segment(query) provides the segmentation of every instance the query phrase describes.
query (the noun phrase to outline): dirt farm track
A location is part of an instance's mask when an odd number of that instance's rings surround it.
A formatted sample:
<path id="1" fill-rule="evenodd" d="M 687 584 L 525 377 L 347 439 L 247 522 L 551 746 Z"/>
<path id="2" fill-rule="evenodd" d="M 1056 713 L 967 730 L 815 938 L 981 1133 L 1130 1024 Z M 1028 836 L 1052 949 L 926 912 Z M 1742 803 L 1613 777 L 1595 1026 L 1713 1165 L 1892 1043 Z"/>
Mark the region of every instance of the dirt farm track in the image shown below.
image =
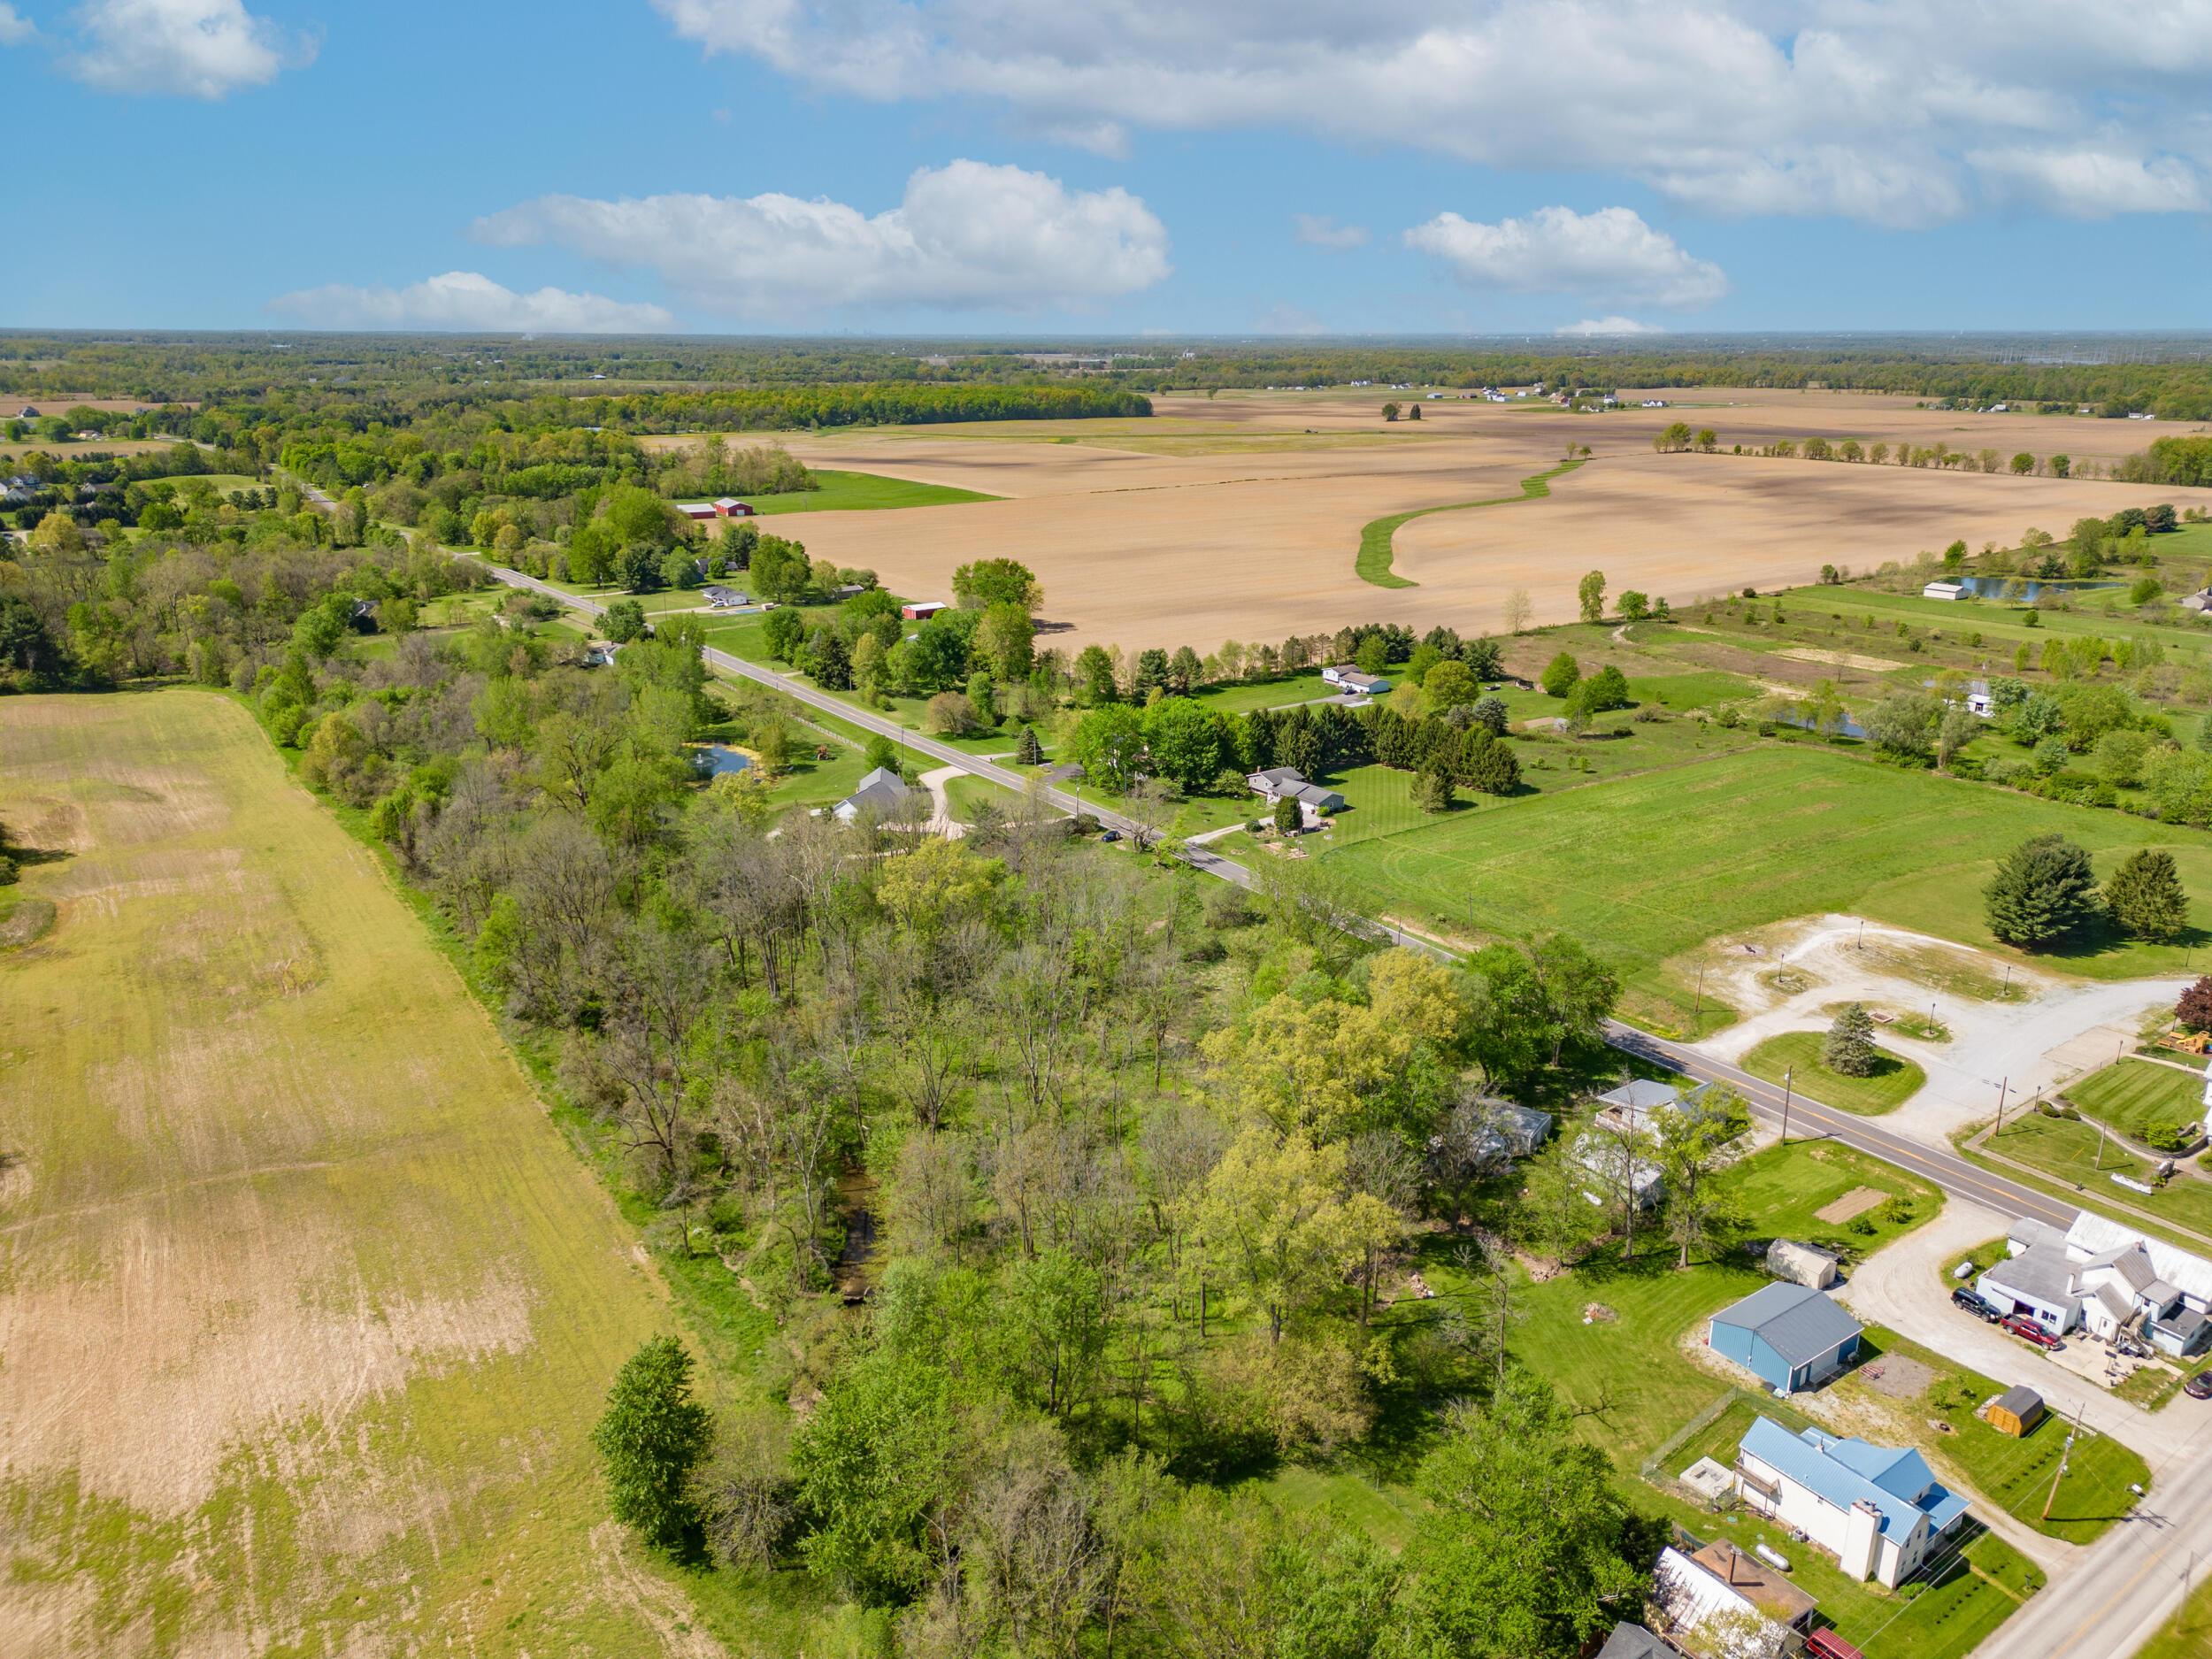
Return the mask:
<path id="1" fill-rule="evenodd" d="M 1041 577 L 1048 619 L 1071 626 L 1051 642 L 1211 647 L 1379 618 L 1494 630 L 1512 589 L 1526 588 L 1540 623 L 1571 618 L 1578 577 L 1600 567 L 1616 593 L 1630 587 L 1679 603 L 1723 590 L 1804 581 L 1831 563 L 1861 571 L 1961 539 L 2009 546 L 2031 526 L 2062 534 L 2076 518 L 2159 500 L 2212 503 L 2212 493 L 2070 480 L 1718 455 L 1655 454 L 1652 435 L 1675 419 L 1716 430 L 1723 449 L 1816 435 L 1845 439 L 2108 462 L 2184 428 L 2174 424 L 1932 411 L 1903 398 L 1821 392 L 1663 392 L 1672 407 L 1576 416 L 1549 404 L 1425 401 L 1420 422 L 1383 423 L 1379 406 L 1399 392 L 1353 392 L 1162 396 L 1151 419 L 945 425 L 810 435 L 787 443 L 804 461 L 979 490 L 1005 500 L 892 511 L 819 512 L 794 522 L 811 555 L 876 570 L 887 585 L 912 595 L 946 595 L 952 568 L 973 557 L 1019 557 Z M 1388 514 L 1518 495 L 1518 480 L 1556 464 L 1570 442 L 1592 448 L 1592 464 L 1555 481 L 1550 497 L 1414 519 L 1396 534 L 1396 571 L 1420 585 L 1387 591 L 1360 580 L 1353 568 L 1363 526 Z"/>

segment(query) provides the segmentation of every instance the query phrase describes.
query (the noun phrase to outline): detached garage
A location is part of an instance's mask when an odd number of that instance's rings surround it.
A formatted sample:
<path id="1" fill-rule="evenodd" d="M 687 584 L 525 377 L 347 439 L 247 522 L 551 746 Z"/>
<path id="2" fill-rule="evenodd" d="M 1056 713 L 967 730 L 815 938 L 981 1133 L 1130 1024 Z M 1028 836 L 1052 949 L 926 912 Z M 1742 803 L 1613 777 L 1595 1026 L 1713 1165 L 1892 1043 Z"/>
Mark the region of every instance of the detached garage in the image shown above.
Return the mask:
<path id="1" fill-rule="evenodd" d="M 1821 1291 L 1796 1284 L 1779 1282 L 1764 1286 L 1713 1317 L 1707 1339 L 1713 1351 L 1751 1371 L 1779 1394 L 1814 1387 L 1848 1366 L 1857 1356 L 1862 1327 L 1852 1317 Z"/>

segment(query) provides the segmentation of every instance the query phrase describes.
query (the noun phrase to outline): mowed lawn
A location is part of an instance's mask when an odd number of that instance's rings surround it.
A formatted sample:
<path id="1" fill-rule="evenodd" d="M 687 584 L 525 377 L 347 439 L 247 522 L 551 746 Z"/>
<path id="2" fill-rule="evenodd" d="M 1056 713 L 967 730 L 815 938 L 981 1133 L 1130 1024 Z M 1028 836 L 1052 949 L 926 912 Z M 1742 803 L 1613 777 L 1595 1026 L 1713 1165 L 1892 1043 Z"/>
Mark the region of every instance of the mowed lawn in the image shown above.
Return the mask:
<path id="1" fill-rule="evenodd" d="M 2200 1074 L 2177 1066 L 2130 1058 L 2066 1085 L 2062 1092 L 2072 1104 L 2112 1129 L 2141 1141 L 2147 1133 L 2174 1130 L 2203 1120 L 2204 1080 Z"/>
<path id="2" fill-rule="evenodd" d="M 1705 941 L 1793 917 L 1855 912 L 1985 949 L 1996 949 L 1983 920 L 1981 890 L 1999 858 L 2027 836 L 2056 830 L 2093 850 L 2101 877 L 2130 849 L 2152 843 L 2172 849 L 2192 897 L 2193 928 L 2212 923 L 2212 835 L 2093 809 L 2067 807 L 1934 774 L 1887 769 L 1819 749 L 1776 745 L 1507 803 L 1343 847 L 1330 855 L 1331 867 L 1365 889 L 1378 907 L 1418 923 L 1427 918 L 1509 935 L 1555 928 L 1576 935 L 1622 972 L 1631 1015 L 1683 1029 L 1691 1020 L 1693 986 L 1669 961 Z M 2181 971 L 2183 949 L 2102 938 L 2039 958 L 2061 971 L 2106 979 Z"/>
<path id="3" fill-rule="evenodd" d="M 611 1375 L 640 1340 L 670 1325 L 657 1281 L 603 1190 L 546 1115 L 496 1032 L 368 853 L 292 778 L 242 706 L 219 694 L 180 687 L 147 694 L 0 699 L 0 817 L 41 853 L 22 887 L 58 906 L 48 936 L 0 964 L 0 1649 L 55 1655 L 444 1650 L 658 1655 L 693 1614 L 678 1582 L 636 1555 L 609 1521 L 588 1437 Z"/>
<path id="4" fill-rule="evenodd" d="M 1886 1051 L 1878 1051 L 1872 1071 L 1863 1077 L 1835 1072 L 1821 1062 L 1825 1033 L 1818 1030 L 1783 1033 L 1757 1044 L 1740 1061 L 1743 1070 L 1770 1082 L 1781 1084 L 1786 1075 L 1796 1088 L 1821 1103 L 1863 1115 L 1877 1115 L 1893 1110 L 1925 1085 L 1925 1072 L 1914 1062 Z"/>

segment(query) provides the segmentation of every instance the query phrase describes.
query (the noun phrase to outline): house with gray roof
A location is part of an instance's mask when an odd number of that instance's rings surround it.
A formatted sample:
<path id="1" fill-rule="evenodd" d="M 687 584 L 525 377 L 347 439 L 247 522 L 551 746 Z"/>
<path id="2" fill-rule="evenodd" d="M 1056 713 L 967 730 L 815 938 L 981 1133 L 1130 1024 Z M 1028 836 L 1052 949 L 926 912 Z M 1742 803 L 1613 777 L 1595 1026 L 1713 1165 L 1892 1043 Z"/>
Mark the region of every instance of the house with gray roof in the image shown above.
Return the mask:
<path id="1" fill-rule="evenodd" d="M 879 766 L 864 775 L 853 793 L 831 809 L 832 816 L 840 823 L 849 824 L 864 816 L 875 821 L 890 821 L 902 818 L 915 794 L 895 772 Z"/>
<path id="2" fill-rule="evenodd" d="M 2101 1340 L 2115 1341 L 2123 1333 L 2139 1332 L 2164 1352 L 2186 1357 L 2212 1341 L 2212 1262 L 2085 1210 L 2064 1233 L 2040 1222 L 2022 1219 L 2008 1233 L 2009 1257 L 1985 1271 L 1977 1281 L 1978 1293 L 2001 1310 L 2032 1317 L 2055 1336 L 2079 1326 Z"/>
<path id="3" fill-rule="evenodd" d="M 1647 1132 L 1654 1127 L 1653 1118 L 1659 1110 L 1670 1108 L 1694 1113 L 1712 1087 L 1709 1083 L 1699 1083 L 1685 1092 L 1671 1083 L 1646 1079 L 1632 1079 L 1596 1096 L 1597 1123 L 1609 1129 Z"/>
<path id="4" fill-rule="evenodd" d="M 1816 1386 L 1847 1367 L 1856 1357 L 1863 1331 L 1858 1322 L 1824 1293 L 1803 1285 L 1778 1281 L 1762 1287 L 1712 1317 L 1708 1333 L 1709 1347 L 1717 1354 L 1748 1370 L 1780 1395 Z"/>
<path id="5" fill-rule="evenodd" d="M 1623 1622 L 1617 1624 L 1594 1659 L 1683 1659 L 1680 1651 L 1641 1625 Z"/>
<path id="6" fill-rule="evenodd" d="M 1792 1526 L 1835 1555 L 1845 1575 L 1855 1581 L 1873 1580 L 1893 1589 L 1919 1570 L 1968 1517 L 1968 1501 L 1941 1486 L 1924 1457 L 1916 1450 L 1884 1448 L 1855 1437 L 1837 1438 L 1813 1427 L 1793 1435 L 1783 1425 L 1763 1416 L 1756 1417 L 1740 1444 L 1736 1463 L 1737 1491 L 1753 1511 Z"/>
<path id="7" fill-rule="evenodd" d="M 1339 792 L 1309 781 L 1296 767 L 1280 766 L 1248 775 L 1247 783 L 1255 794 L 1271 803 L 1286 798 L 1296 801 L 1302 808 L 1302 820 L 1310 823 L 1346 809 L 1348 803 Z"/>
<path id="8" fill-rule="evenodd" d="M 1322 670 L 1324 682 L 1338 687 L 1341 691 L 1357 695 L 1380 695 L 1390 692 L 1391 681 L 1384 676 L 1364 672 L 1348 665 L 1328 665 Z"/>

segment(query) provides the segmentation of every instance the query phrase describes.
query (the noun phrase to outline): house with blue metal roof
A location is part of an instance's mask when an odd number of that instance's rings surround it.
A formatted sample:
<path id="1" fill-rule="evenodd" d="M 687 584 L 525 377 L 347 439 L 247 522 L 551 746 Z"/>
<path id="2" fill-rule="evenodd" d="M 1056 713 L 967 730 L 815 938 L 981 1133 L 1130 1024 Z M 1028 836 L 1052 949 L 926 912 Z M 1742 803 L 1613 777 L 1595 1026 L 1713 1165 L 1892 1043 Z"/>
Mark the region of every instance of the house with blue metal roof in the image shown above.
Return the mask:
<path id="1" fill-rule="evenodd" d="M 1968 1517 L 1967 1500 L 1940 1486 L 1924 1458 L 1916 1450 L 1880 1447 L 1855 1437 L 1834 1437 L 1811 1427 L 1797 1434 L 1763 1415 L 1756 1418 L 1740 1443 L 1734 1470 L 1738 1492 L 1752 1510 L 1794 1527 L 1836 1556 L 1847 1577 L 1893 1587 L 1914 1574 L 1943 1540 Z"/>
<path id="2" fill-rule="evenodd" d="M 1751 1371 L 1778 1394 L 1785 1394 L 1816 1386 L 1850 1364 L 1857 1354 L 1862 1329 L 1857 1321 L 1822 1292 L 1801 1284 L 1780 1282 L 1766 1286 L 1712 1317 L 1707 1341 L 1714 1352 Z"/>

